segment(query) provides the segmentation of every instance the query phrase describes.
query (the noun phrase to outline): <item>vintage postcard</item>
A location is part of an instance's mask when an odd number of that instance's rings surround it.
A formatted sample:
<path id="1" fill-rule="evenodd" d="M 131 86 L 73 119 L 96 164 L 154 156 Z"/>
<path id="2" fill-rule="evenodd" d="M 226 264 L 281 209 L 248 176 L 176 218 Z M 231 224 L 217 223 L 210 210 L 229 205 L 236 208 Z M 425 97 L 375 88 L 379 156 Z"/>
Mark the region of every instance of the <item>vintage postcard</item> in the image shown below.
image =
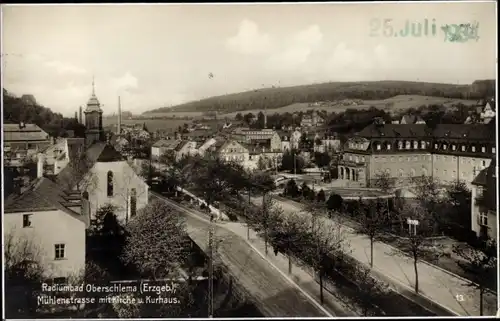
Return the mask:
<path id="1" fill-rule="evenodd" d="M 4 318 L 206 318 L 495 316 L 497 312 L 497 243 L 498 239 L 497 166 L 497 6 L 495 1 L 347 3 L 259 3 L 2 5 L 2 42 L 3 284 Z"/>

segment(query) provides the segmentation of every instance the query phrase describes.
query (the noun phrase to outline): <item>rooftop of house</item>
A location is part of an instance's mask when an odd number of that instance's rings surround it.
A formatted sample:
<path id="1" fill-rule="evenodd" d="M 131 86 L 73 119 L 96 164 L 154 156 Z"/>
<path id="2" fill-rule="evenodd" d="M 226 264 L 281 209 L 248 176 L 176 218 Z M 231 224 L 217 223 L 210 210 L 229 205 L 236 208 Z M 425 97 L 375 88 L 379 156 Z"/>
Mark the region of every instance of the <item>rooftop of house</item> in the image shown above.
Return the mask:
<path id="1" fill-rule="evenodd" d="M 49 135 L 38 126 L 35 124 L 4 124 L 3 132 L 4 136 L 4 142 L 29 141 L 49 141 Z"/>
<path id="2" fill-rule="evenodd" d="M 160 139 L 152 145 L 152 147 L 165 148 L 174 149 L 178 146 L 181 141 L 176 139 Z"/>
<path id="3" fill-rule="evenodd" d="M 126 159 L 110 144 L 105 144 L 104 148 L 102 150 L 97 159 L 97 162 L 116 162 L 123 161 Z"/>
<path id="4" fill-rule="evenodd" d="M 47 178 L 43 177 L 33 181 L 23 193 L 19 194 L 14 193 L 8 196 L 4 204 L 4 214 L 23 212 L 40 212 L 45 211 L 60 210 L 84 222 L 85 222 L 85 218 L 81 214 L 74 211 L 69 208 L 71 206 L 78 206 L 82 204 L 70 201 L 76 199 L 81 199 L 72 193 L 65 192 L 61 187 L 61 186 Z"/>
<path id="5" fill-rule="evenodd" d="M 492 132 L 492 127 L 485 124 L 438 124 L 433 131 L 433 137 L 437 139 L 456 139 L 479 140 L 488 140 L 493 138 L 494 132 Z"/>
<path id="6" fill-rule="evenodd" d="M 174 149 L 174 151 L 178 152 L 179 151 L 187 145 L 190 141 L 188 140 L 183 140 L 181 141 L 180 141 Z"/>
<path id="7" fill-rule="evenodd" d="M 424 120 L 418 115 L 404 115 L 401 119 L 400 123 L 403 124 L 415 124 L 418 122 L 423 122 Z"/>

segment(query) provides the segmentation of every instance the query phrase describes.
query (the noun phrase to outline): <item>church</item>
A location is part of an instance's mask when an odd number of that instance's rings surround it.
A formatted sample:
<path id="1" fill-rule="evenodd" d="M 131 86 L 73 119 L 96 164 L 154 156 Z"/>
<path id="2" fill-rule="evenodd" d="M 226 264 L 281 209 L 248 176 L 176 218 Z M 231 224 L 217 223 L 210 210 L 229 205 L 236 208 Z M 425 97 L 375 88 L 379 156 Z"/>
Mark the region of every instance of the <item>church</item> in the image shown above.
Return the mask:
<path id="1" fill-rule="evenodd" d="M 89 202 L 91 220 L 95 218 L 95 214 L 99 208 L 107 204 L 113 205 L 118 219 L 125 224 L 141 209 L 147 206 L 149 187 L 137 173 L 132 164 L 125 159 L 114 147 L 110 141 L 110 136 L 105 136 L 103 128 L 103 111 L 95 92 L 95 85 L 93 81 L 91 95 L 84 111 L 85 125 L 86 129 L 84 143 L 84 152 L 76 160 L 57 175 L 56 180 L 60 185 L 81 192 L 82 197 Z"/>
<path id="2" fill-rule="evenodd" d="M 84 139 L 67 139 L 50 153 L 56 171 L 46 171 L 47 165 L 46 161 L 47 155 L 38 154 L 37 178 L 30 183 L 25 190 L 10 194 L 4 201 L 4 227 L 6 238 L 6 253 L 10 252 L 9 257 L 14 257 L 29 245 L 37 257 L 37 262 L 43 265 L 44 277 L 62 283 L 66 282 L 67 278 L 85 272 L 85 258 L 86 230 L 92 222 L 98 209 L 107 204 L 113 204 L 118 220 L 126 225 L 148 202 L 149 186 L 138 175 L 131 164 L 112 146 L 104 134 L 102 119 L 103 112 L 93 84 L 92 95 L 88 101 L 85 111 L 86 134 Z M 13 266 L 19 262 L 11 261 L 6 265 Z"/>

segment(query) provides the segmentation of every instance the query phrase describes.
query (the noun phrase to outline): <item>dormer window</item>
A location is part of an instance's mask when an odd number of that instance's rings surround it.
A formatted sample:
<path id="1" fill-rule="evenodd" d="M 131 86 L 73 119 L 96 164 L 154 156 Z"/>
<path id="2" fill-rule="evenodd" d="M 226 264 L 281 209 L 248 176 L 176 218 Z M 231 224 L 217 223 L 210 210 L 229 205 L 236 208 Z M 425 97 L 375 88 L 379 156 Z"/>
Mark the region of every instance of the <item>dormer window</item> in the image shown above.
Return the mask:
<path id="1" fill-rule="evenodd" d="M 406 141 L 406 149 L 410 149 L 411 147 L 411 142 L 410 141 Z"/>
<path id="2" fill-rule="evenodd" d="M 476 150 L 475 146 L 472 146 L 471 150 L 472 148 L 472 152 L 475 152 Z"/>
<path id="3" fill-rule="evenodd" d="M 438 149 L 438 144 L 434 144 L 434 149 Z"/>
<path id="4" fill-rule="evenodd" d="M 445 144 L 443 144 L 443 150 L 447 150 L 447 145 Z"/>
<path id="5" fill-rule="evenodd" d="M 482 146 L 484 147 L 481 147 L 481 152 L 484 153 L 486 152 L 486 147 Z"/>
<path id="6" fill-rule="evenodd" d="M 377 150 L 380 150 L 381 149 L 381 145 L 379 144 L 377 144 L 376 147 Z"/>
<path id="7" fill-rule="evenodd" d="M 496 150 L 496 148 L 494 147 L 492 147 L 492 153 L 495 154 Z"/>
<path id="8" fill-rule="evenodd" d="M 453 144 L 452 146 L 452 150 L 455 151 L 456 149 L 456 145 Z"/>
<path id="9" fill-rule="evenodd" d="M 466 147 L 467 146 L 463 145 L 462 144 L 461 149 L 464 153 L 466 151 Z"/>
<path id="10" fill-rule="evenodd" d="M 403 142 L 399 141 L 401 142 L 398 142 L 398 147 L 399 149 L 403 149 Z"/>
<path id="11" fill-rule="evenodd" d="M 387 145 L 387 150 L 391 150 L 391 145 L 389 142 Z"/>
<path id="12" fill-rule="evenodd" d="M 421 149 L 425 149 L 425 141 L 421 141 Z"/>
<path id="13" fill-rule="evenodd" d="M 416 141 L 413 142 L 413 147 L 414 149 L 418 149 L 418 142 Z"/>

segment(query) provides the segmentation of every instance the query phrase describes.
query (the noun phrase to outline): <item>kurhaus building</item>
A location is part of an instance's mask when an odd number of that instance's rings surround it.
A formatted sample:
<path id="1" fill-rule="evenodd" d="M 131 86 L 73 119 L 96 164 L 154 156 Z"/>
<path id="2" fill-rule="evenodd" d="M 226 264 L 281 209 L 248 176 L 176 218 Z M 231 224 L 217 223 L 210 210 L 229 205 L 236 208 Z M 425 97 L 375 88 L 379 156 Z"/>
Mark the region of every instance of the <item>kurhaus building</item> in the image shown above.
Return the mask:
<path id="1" fill-rule="evenodd" d="M 339 166 L 339 178 L 356 182 L 361 186 L 370 187 L 378 175 L 385 173 L 395 180 L 398 185 L 406 183 L 411 177 L 422 176 L 432 176 L 442 183 L 446 183 L 459 179 L 465 181 L 469 186 L 476 175 L 490 164 L 492 155 L 495 154 L 495 126 L 490 124 L 438 124 L 434 129 L 424 124 L 386 124 L 377 119 L 374 123 L 368 126 L 347 141 L 344 147 L 344 154 Z"/>

